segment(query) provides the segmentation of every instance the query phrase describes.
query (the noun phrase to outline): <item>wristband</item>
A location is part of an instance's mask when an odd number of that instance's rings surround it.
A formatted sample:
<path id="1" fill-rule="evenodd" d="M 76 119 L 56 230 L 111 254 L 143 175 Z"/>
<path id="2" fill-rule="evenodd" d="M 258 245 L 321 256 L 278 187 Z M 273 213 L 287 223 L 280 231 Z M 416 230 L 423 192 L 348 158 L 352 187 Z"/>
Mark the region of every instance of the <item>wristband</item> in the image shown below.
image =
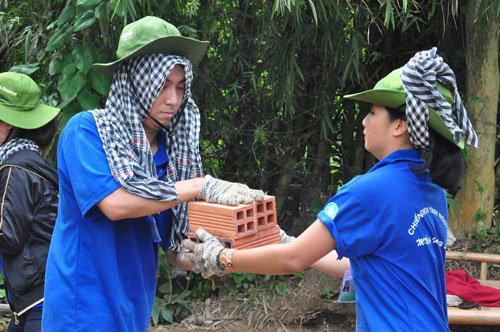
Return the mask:
<path id="1" fill-rule="evenodd" d="M 219 270 L 223 271 L 224 269 L 221 264 L 221 258 L 220 260 L 221 254 L 225 249 L 226 248 L 224 248 L 220 250 L 216 257 L 217 257 L 216 261 L 216 265 Z"/>
<path id="2" fill-rule="evenodd" d="M 233 265 L 232 260 L 233 254 L 235 250 L 236 249 L 230 249 L 224 248 L 219 254 L 219 263 L 223 270 L 226 270 L 232 272 L 236 272 L 236 270 Z"/>

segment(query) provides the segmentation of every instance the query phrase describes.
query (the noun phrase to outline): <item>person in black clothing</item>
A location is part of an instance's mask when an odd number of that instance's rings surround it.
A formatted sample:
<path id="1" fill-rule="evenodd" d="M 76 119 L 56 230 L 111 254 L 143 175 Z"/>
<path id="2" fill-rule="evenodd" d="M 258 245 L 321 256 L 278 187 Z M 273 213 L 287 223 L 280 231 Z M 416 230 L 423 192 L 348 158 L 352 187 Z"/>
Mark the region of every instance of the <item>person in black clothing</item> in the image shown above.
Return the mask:
<path id="1" fill-rule="evenodd" d="M 6 285 L 8 299 L 13 315 L 7 330 L 9 332 L 17 331 L 32 332 L 41 330 L 41 320 L 44 294 L 45 267 L 51 238 L 57 215 L 58 195 L 58 185 L 57 172 L 42 155 L 43 151 L 49 147 L 58 128 L 58 115 L 61 110 L 40 103 L 40 90 L 37 84 L 29 77 L 23 74 L 7 72 L 0 75 L 0 266 Z"/>

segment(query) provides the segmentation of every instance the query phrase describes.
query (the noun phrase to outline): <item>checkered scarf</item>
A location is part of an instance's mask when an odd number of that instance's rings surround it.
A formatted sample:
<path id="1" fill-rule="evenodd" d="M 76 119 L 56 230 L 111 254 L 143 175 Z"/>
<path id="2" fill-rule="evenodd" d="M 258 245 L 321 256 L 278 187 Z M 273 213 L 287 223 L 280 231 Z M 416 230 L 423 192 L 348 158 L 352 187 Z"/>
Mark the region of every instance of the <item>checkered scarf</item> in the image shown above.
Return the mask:
<path id="1" fill-rule="evenodd" d="M 139 196 L 160 201 L 170 201 L 179 200 L 175 188 L 176 181 L 202 176 L 202 167 L 199 149 L 200 114 L 197 106 L 191 97 L 192 65 L 185 57 L 171 55 L 153 54 L 134 58 L 120 64 L 114 76 L 105 109 L 92 110 L 107 159 L 113 176 L 126 191 Z M 142 124 L 150 109 L 165 83 L 166 78 L 177 63 L 183 66 L 186 78 L 184 98 L 179 111 L 169 124 L 166 133 L 167 152 L 169 159 L 165 182 L 157 178 L 152 152 Z M 172 250 L 179 250 L 181 242 L 189 230 L 187 215 L 187 204 L 183 203 L 173 207 L 173 230 L 171 234 Z"/>
<path id="2" fill-rule="evenodd" d="M 41 152 L 39 147 L 34 141 L 23 138 L 16 137 L 11 139 L 2 145 L 0 147 L 0 166 L 4 164 L 9 157 L 16 152 L 23 150 L 31 150 L 35 151 L 39 153 Z"/>
<path id="3" fill-rule="evenodd" d="M 477 148 L 479 143 L 478 138 L 468 117 L 457 88 L 455 76 L 452 70 L 437 53 L 437 49 L 435 47 L 427 51 L 418 52 L 403 68 L 401 74 L 401 82 L 405 90 L 406 100 L 406 112 L 409 136 L 411 142 L 416 148 L 426 149 L 430 149 L 430 143 L 428 126 L 429 116 L 429 108 L 433 108 L 440 117 L 441 117 L 453 136 L 454 141 L 458 144 L 462 138 L 466 143 Z M 454 99 L 453 106 L 448 102 L 436 88 L 436 82 L 439 82 L 451 90 Z"/>

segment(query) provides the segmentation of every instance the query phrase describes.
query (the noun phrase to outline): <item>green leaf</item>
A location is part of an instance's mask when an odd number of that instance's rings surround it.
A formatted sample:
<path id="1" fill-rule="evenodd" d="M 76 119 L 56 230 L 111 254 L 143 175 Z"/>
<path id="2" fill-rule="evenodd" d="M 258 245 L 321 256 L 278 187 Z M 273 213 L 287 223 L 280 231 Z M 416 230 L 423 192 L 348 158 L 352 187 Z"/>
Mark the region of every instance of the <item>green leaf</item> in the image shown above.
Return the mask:
<path id="1" fill-rule="evenodd" d="M 100 0 L 78 0 L 76 4 L 78 6 L 93 6 L 98 4 L 102 1 Z"/>
<path id="2" fill-rule="evenodd" d="M 71 102 L 71 100 L 68 101 L 70 102 L 65 102 L 58 105 L 57 107 L 63 109 L 62 114 L 60 126 L 60 128 L 64 128 L 67 122 L 76 114 L 80 112 L 80 106 L 75 102 Z"/>
<path id="3" fill-rule="evenodd" d="M 31 44 L 32 40 L 32 31 L 33 30 L 29 29 L 26 36 L 24 44 L 24 60 L 23 60 L 25 63 L 28 62 L 29 52 L 29 48 Z"/>
<path id="4" fill-rule="evenodd" d="M 216 18 L 213 16 L 211 16 L 204 21 L 204 31 L 207 31 L 208 34 L 213 34 L 217 29 L 218 24 Z"/>
<path id="5" fill-rule="evenodd" d="M 100 102 L 101 98 L 90 91 L 88 87 L 87 88 L 86 86 L 81 89 L 79 93 L 78 92 L 77 100 L 83 110 L 90 110 L 100 108 Z"/>
<path id="6" fill-rule="evenodd" d="M 171 283 L 169 282 L 165 282 L 158 287 L 158 291 L 163 294 L 170 294 L 172 290 Z"/>
<path id="7" fill-rule="evenodd" d="M 286 294 L 287 288 L 287 284 L 284 282 L 279 282 L 275 287 L 276 292 L 280 295 L 282 296 Z"/>
<path id="8" fill-rule="evenodd" d="M 314 20 L 316 25 L 318 25 L 318 19 L 316 9 L 313 1 L 311 0 L 309 0 L 309 4 L 310 4 L 313 15 Z"/>
<path id="9" fill-rule="evenodd" d="M 74 2 L 70 0 L 68 1 L 67 1 L 66 5 L 59 16 L 56 22 L 58 26 L 61 26 L 74 16 L 75 12 Z"/>
<path id="10" fill-rule="evenodd" d="M 72 55 L 68 54 L 63 58 L 54 57 L 49 64 L 49 73 L 52 77 L 53 76 L 62 72 L 62 71 L 68 64 L 73 63 L 74 60 Z"/>
<path id="11" fill-rule="evenodd" d="M 156 305 L 154 305 L 151 319 L 152 317 L 153 324 L 154 326 L 158 325 L 160 311 L 158 306 Z"/>
<path id="12" fill-rule="evenodd" d="M 68 63 L 63 69 L 60 76 L 59 81 L 69 81 L 74 74 L 77 70 L 76 65 L 73 63 Z"/>
<path id="13" fill-rule="evenodd" d="M 37 52 L 36 57 L 36 58 L 38 62 L 42 61 L 45 57 L 46 53 L 43 49 L 41 49 Z"/>
<path id="14" fill-rule="evenodd" d="M 87 75 L 87 78 L 92 88 L 100 94 L 104 96 L 108 94 L 111 83 L 111 79 L 108 77 L 95 71 L 94 69 L 91 69 Z"/>
<path id="15" fill-rule="evenodd" d="M 30 75 L 39 70 L 39 63 L 38 62 L 34 63 L 21 65 L 18 65 L 14 66 L 9 69 L 9 72 L 14 72 Z"/>
<path id="16" fill-rule="evenodd" d="M 74 46 L 72 53 L 75 63 L 77 67 L 82 73 L 87 74 L 90 69 L 92 65 L 97 59 L 97 55 L 94 47 L 87 43 L 83 45 L 79 44 Z"/>
<path id="17" fill-rule="evenodd" d="M 58 90 L 61 96 L 62 101 L 76 97 L 79 91 L 85 86 L 87 82 L 85 76 L 79 71 L 75 73 L 77 67 L 73 64 L 69 64 L 69 65 L 65 67 L 61 75 L 58 85 Z"/>
<path id="18" fill-rule="evenodd" d="M 94 12 L 94 10 L 88 10 L 79 18 L 73 26 L 73 32 L 77 32 L 87 28 L 93 24 L 96 20 Z"/>
<path id="19" fill-rule="evenodd" d="M 50 51 L 58 49 L 62 46 L 67 42 L 68 42 L 71 37 L 72 33 L 71 29 L 63 28 L 61 28 L 56 31 L 55 32 L 49 40 L 45 49 L 47 52 Z"/>
<path id="20" fill-rule="evenodd" d="M 165 307 L 164 306 L 161 310 L 161 315 L 164 320 L 170 323 L 173 323 L 173 315 L 172 311 L 168 309 Z"/>
<path id="21" fill-rule="evenodd" d="M 129 2 L 126 0 L 110 0 L 109 4 L 110 3 L 113 9 L 113 17 L 115 14 L 121 17 L 126 17 L 127 15 L 128 14 L 132 15 L 131 16 L 133 20 L 134 18 L 135 10 L 134 6 L 129 6 Z M 130 9 L 130 13 L 129 13 L 129 9 Z"/>

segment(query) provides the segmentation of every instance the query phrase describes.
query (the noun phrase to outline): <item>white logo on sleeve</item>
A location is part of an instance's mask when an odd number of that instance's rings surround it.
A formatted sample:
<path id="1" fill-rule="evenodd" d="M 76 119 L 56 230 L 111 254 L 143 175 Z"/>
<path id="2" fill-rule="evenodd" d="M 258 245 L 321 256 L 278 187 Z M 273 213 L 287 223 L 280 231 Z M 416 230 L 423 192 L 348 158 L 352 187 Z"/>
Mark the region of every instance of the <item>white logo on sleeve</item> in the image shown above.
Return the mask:
<path id="1" fill-rule="evenodd" d="M 335 217 L 339 209 L 338 208 L 337 204 L 335 202 L 331 202 L 324 208 L 324 212 L 333 220 Z"/>

